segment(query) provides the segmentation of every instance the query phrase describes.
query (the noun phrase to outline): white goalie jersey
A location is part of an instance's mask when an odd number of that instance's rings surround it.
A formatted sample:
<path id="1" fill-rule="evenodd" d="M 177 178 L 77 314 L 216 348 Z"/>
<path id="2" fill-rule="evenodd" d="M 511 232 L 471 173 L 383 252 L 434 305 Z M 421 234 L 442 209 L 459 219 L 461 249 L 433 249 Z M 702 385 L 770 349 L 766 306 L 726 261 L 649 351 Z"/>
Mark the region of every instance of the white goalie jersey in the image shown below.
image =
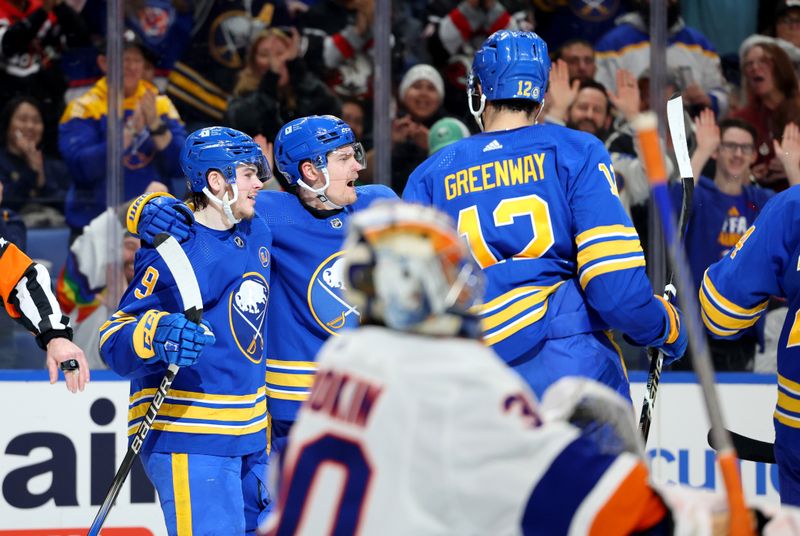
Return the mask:
<path id="1" fill-rule="evenodd" d="M 311 394 L 293 428 L 284 461 L 277 508 L 263 532 L 269 534 L 340 535 L 531 534 L 625 534 L 671 522 L 660 496 L 649 487 L 647 469 L 636 454 L 605 452 L 576 428 L 564 422 L 541 424 L 535 399 L 525 384 L 487 348 L 475 340 L 426 337 L 370 326 L 351 330 L 327 341 L 319 356 L 319 369 Z"/>

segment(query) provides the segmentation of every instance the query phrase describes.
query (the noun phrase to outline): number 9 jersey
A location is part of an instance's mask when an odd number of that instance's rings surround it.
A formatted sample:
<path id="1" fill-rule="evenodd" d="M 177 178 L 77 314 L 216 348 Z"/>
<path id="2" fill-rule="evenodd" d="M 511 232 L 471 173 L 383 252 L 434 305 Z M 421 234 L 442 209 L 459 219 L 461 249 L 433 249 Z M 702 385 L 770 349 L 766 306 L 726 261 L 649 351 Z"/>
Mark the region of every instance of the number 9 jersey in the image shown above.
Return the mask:
<path id="1" fill-rule="evenodd" d="M 610 157 L 600 141 L 589 134 L 546 123 L 510 130 L 479 133 L 443 148 L 418 167 L 410 177 L 403 194 L 405 201 L 432 204 L 455 218 L 459 234 L 465 238 L 476 261 L 485 271 L 487 282 L 486 302 L 480 309 L 484 341 L 522 375 L 540 397 L 546 387 L 565 374 L 596 378 L 629 398 L 628 382 L 621 356 L 606 329 L 621 329 L 635 344 L 650 345 L 662 339 L 665 327 L 664 308 L 657 303 L 645 271 L 645 260 L 638 235 L 620 202 Z"/>

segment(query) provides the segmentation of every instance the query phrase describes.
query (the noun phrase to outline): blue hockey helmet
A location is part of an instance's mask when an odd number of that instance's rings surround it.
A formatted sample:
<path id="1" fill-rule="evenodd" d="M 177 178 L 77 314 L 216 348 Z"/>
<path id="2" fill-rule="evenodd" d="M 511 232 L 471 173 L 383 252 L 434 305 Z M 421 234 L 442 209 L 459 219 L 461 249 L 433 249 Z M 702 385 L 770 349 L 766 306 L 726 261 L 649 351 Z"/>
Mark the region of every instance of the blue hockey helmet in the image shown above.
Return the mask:
<path id="1" fill-rule="evenodd" d="M 475 54 L 468 83 L 468 96 L 478 96 L 477 85 L 480 84 L 482 93 L 488 101 L 508 99 L 522 99 L 542 103 L 547 87 L 551 63 L 546 42 L 533 32 L 501 30 L 492 34 Z"/>
<path id="2" fill-rule="evenodd" d="M 332 115 L 314 115 L 291 121 L 284 125 L 277 135 L 274 146 L 275 164 L 278 170 L 286 179 L 290 185 L 296 185 L 302 178 L 300 164 L 305 161 L 311 161 L 313 165 L 319 169 L 327 168 L 327 154 L 340 147 L 352 144 L 355 151 L 355 158 L 364 167 L 366 162 L 364 150 L 360 143 L 356 142 L 355 136 L 350 126 L 342 120 Z"/>
<path id="3" fill-rule="evenodd" d="M 228 183 L 234 184 L 236 180 L 236 166 L 242 164 L 252 164 L 256 166 L 258 175 L 262 182 L 271 177 L 271 172 L 268 162 L 259 146 L 250 136 L 232 128 L 217 126 L 213 126 L 196 130 L 188 136 L 181 153 L 180 162 L 182 170 L 190 182 L 192 192 L 202 192 L 207 185 L 207 175 L 209 171 L 215 170 L 222 174 Z"/>

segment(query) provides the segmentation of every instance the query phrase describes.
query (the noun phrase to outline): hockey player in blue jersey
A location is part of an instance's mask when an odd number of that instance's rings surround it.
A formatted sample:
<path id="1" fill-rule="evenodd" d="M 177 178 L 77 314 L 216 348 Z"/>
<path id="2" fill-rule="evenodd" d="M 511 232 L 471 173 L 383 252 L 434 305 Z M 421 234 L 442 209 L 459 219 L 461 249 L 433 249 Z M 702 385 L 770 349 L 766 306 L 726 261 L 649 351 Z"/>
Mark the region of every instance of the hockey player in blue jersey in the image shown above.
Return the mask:
<path id="1" fill-rule="evenodd" d="M 147 474 L 157 490 L 169 534 L 252 534 L 268 510 L 269 498 L 265 490 L 268 422 L 264 381 L 266 370 L 265 326 L 269 294 L 271 231 L 255 210 L 256 196 L 271 170 L 258 145 L 249 136 L 227 127 L 208 127 L 190 134 L 181 153 L 181 166 L 192 188 L 196 225 L 181 228 L 189 234 L 182 246 L 194 267 L 203 300 L 204 318 L 200 327 L 181 314 L 181 301 L 171 273 L 153 247 L 144 247 L 137 254 L 134 279 L 121 299 L 120 308 L 101 328 L 100 354 L 113 370 L 131 380 L 128 435 L 135 433 L 170 363 L 181 366 L 140 454 Z M 157 194 L 152 194 L 131 205 L 127 218 L 134 229 L 142 215 L 143 202 Z"/>
<path id="2" fill-rule="evenodd" d="M 800 263 L 800 188 L 793 187 L 777 195 L 769 201 L 751 226 L 727 256 L 710 266 L 704 275 L 699 294 L 703 320 L 708 331 L 716 338 L 735 338 L 752 326 L 766 310 L 770 296 L 786 298 L 789 309 L 778 341 L 777 366 L 778 393 L 776 409 L 773 416 L 775 431 L 775 456 L 778 466 L 781 503 L 800 507 Z"/>
<path id="3" fill-rule="evenodd" d="M 364 152 L 349 126 L 339 118 L 328 115 L 296 119 L 284 125 L 276 138 L 274 150 L 278 177 L 287 192 L 265 191 L 258 196 L 256 212 L 266 219 L 273 233 L 270 311 L 267 317 L 268 330 L 266 379 L 274 449 L 281 450 L 301 403 L 307 399 L 316 369 L 315 357 L 323 342 L 329 337 L 358 324 L 360 311 L 347 302 L 342 293 L 341 260 L 346 223 L 351 215 L 381 198 L 397 198 L 390 189 L 382 185 L 355 186 L 359 171 L 364 167 Z M 138 231 L 146 241 L 161 231 L 169 232 L 180 239 L 183 234 L 175 225 L 183 221 L 180 213 L 174 209 L 183 206 L 170 197 L 159 197 L 142 204 L 142 216 Z"/>
<path id="4" fill-rule="evenodd" d="M 685 352 L 686 338 L 677 309 L 654 294 L 645 272 L 645 261 L 638 235 L 620 203 L 610 158 L 602 143 L 592 135 L 551 124 L 535 124 L 546 92 L 550 65 L 546 44 L 533 32 L 502 31 L 492 34 L 475 54 L 469 86 L 469 107 L 484 132 L 456 142 L 434 154 L 413 172 L 403 193 L 403 199 L 437 206 L 455 218 L 459 233 L 466 238 L 473 256 L 487 275 L 486 304 L 480 308 L 485 341 L 541 395 L 547 386 L 562 376 L 576 375 L 594 378 L 629 398 L 629 386 L 622 358 L 608 331 L 617 328 L 636 344 L 658 347 L 665 353 L 667 364 Z"/>

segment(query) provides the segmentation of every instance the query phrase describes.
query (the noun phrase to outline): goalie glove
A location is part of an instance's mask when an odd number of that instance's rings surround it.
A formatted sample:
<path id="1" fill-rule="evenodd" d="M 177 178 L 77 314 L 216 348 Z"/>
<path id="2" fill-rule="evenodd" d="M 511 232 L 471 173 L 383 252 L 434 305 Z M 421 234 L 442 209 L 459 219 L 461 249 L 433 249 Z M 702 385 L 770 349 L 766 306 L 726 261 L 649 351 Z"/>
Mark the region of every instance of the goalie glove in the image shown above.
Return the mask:
<path id="1" fill-rule="evenodd" d="M 126 221 L 127 231 L 151 245 L 155 236 L 161 233 L 166 233 L 174 237 L 179 243 L 184 241 L 190 236 L 190 228 L 194 221 L 194 216 L 190 208 L 184 203 L 165 192 L 158 192 L 147 194 L 143 194 L 133 201 L 128 210 Z"/>
<path id="2" fill-rule="evenodd" d="M 154 357 L 168 364 L 176 364 L 181 367 L 191 366 L 197 361 L 206 345 L 214 345 L 215 339 L 208 323 L 204 321 L 199 325 L 189 320 L 181 313 L 170 313 L 154 310 L 147 310 L 138 322 L 133 335 L 133 345 L 137 355 L 144 360 L 149 360 Z"/>
<path id="3" fill-rule="evenodd" d="M 550 386 L 545 392 L 539 406 L 539 411 L 545 423 L 566 422 L 580 429 L 583 436 L 590 438 L 603 453 L 616 455 L 626 451 L 644 459 L 644 449 L 634 419 L 629 400 L 625 400 L 617 393 L 606 386 L 587 378 L 573 376 L 562 378 Z"/>

